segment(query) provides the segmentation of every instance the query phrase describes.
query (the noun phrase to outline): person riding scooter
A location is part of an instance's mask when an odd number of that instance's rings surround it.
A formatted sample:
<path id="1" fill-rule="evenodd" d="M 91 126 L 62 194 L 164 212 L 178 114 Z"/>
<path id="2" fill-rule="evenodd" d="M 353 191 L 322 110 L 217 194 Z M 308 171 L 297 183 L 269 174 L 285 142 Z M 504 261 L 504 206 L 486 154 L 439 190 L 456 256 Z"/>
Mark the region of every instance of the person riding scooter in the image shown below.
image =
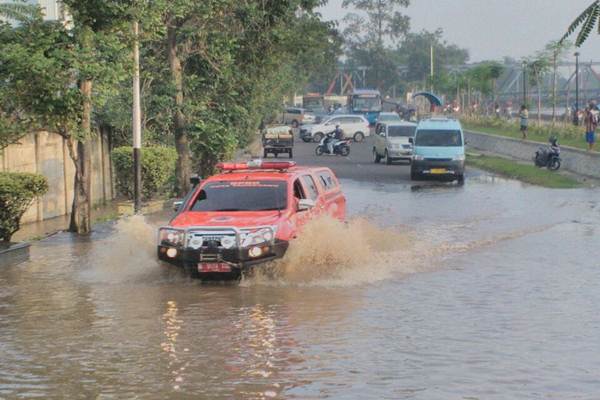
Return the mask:
<path id="1" fill-rule="evenodd" d="M 334 147 L 338 142 L 344 138 L 344 134 L 342 129 L 341 129 L 339 124 L 337 124 L 334 131 L 331 132 L 327 134 L 327 145 L 328 153 L 330 154 L 334 154 Z"/>

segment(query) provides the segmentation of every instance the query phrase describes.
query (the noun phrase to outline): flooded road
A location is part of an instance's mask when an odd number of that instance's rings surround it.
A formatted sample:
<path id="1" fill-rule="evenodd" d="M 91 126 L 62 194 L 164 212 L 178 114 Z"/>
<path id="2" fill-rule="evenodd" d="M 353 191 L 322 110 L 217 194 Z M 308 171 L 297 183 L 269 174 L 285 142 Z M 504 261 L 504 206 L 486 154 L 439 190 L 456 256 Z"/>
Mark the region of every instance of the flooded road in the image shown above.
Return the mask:
<path id="1" fill-rule="evenodd" d="M 474 173 L 465 186 L 389 184 L 343 180 L 351 216 L 367 217 L 348 226 L 317 227 L 319 231 L 338 234 L 325 245 L 319 236 L 306 240 L 295 250 L 296 258 L 277 279 L 252 279 L 237 285 L 203 285 L 154 260 L 155 226 L 164 222 L 164 216 L 101 225 L 89 239 L 75 239 L 63 233 L 35 243 L 29 263 L 0 270 L 0 398 L 170 398 L 243 399 L 289 398 L 490 399 L 523 398 L 593 399 L 599 397 L 600 305 L 600 207 L 598 190 L 547 190 Z M 299 266 L 314 239 L 316 247 L 327 251 L 328 262 Z M 348 258 L 347 240 L 357 256 Z"/>

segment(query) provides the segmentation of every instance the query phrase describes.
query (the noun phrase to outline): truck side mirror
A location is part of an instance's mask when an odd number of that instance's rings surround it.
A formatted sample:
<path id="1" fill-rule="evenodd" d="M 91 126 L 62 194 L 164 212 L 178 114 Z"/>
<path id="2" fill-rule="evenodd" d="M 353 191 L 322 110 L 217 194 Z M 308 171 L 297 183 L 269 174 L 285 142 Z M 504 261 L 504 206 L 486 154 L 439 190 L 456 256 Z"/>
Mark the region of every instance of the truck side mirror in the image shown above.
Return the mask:
<path id="1" fill-rule="evenodd" d="M 183 205 L 183 201 L 181 200 L 177 200 L 173 202 L 173 210 L 174 212 L 178 212 L 182 205 Z"/>
<path id="2" fill-rule="evenodd" d="M 414 144 L 414 138 L 413 137 L 409 137 L 408 139 L 409 143 Z"/>
<path id="3" fill-rule="evenodd" d="M 201 181 L 201 178 L 196 174 L 192 174 L 190 177 L 189 181 L 192 187 L 194 187 L 198 185 Z"/>

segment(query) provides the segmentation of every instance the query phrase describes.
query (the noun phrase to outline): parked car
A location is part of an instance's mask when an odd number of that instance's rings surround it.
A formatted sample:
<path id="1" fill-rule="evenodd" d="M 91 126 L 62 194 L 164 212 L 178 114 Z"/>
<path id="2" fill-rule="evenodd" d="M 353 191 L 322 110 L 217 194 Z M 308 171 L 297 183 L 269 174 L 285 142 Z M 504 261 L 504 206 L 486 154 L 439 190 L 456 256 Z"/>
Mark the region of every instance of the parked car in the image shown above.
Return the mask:
<path id="1" fill-rule="evenodd" d="M 343 130 L 346 138 L 351 138 L 357 142 L 362 142 L 366 136 L 370 136 L 369 122 L 363 116 L 357 115 L 334 115 L 325 120 L 321 123 L 303 126 L 300 131 L 300 138 L 306 142 L 314 141 L 318 143 L 328 133 L 334 130 L 339 123 L 341 129 Z"/>
<path id="2" fill-rule="evenodd" d="M 425 176 L 456 179 L 460 182 L 464 182 L 465 158 L 464 135 L 460 122 L 454 119 L 446 118 L 428 118 L 418 123 L 413 141 L 413 157 L 411 165 L 411 179 L 415 180 Z"/>
<path id="3" fill-rule="evenodd" d="M 290 125 L 295 128 L 296 128 L 301 124 L 305 122 L 306 113 L 307 113 L 305 109 L 296 107 L 289 107 L 284 110 L 282 118 L 282 123 L 285 125 Z M 309 122 L 312 117 L 308 117 Z M 314 121 L 314 118 L 311 120 Z"/>
<path id="4" fill-rule="evenodd" d="M 305 110 L 302 120 L 302 124 L 313 124 L 317 122 L 317 116 L 315 112 Z"/>
<path id="5" fill-rule="evenodd" d="M 403 160 L 411 162 L 413 151 L 413 147 L 410 141 L 414 136 L 416 127 L 416 123 L 400 121 L 401 122 L 382 123 L 378 123 L 373 148 L 373 162 L 378 163 L 383 159 L 388 165 L 395 161 Z"/>
<path id="6" fill-rule="evenodd" d="M 222 172 L 197 184 L 177 207 L 177 212 L 169 224 L 159 228 L 157 254 L 159 259 L 180 267 L 193 277 L 207 279 L 237 279 L 244 273 L 269 261 L 283 257 L 291 241 L 308 221 L 324 214 L 343 221 L 346 214 L 346 200 L 336 177 L 330 169 L 322 167 L 296 167 L 294 162 L 265 162 L 257 160 L 245 163 L 222 163 L 217 166 Z"/>

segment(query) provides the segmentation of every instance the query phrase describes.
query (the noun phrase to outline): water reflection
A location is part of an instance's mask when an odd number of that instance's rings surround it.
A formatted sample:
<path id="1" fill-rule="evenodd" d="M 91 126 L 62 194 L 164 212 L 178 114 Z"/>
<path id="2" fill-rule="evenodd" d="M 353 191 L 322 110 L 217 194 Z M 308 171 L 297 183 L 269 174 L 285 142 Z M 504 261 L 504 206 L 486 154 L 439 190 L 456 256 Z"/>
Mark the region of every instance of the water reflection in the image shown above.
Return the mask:
<path id="1" fill-rule="evenodd" d="M 89 240 L 76 240 L 64 233 L 34 245 L 30 263 L 0 270 L 0 398 L 32 397 L 49 398 L 196 398 L 224 399 L 317 398 L 482 398 L 491 399 L 540 397 L 587 398 L 600 392 L 596 372 L 600 321 L 597 311 L 600 249 L 598 191 L 550 191 L 505 181 L 469 181 L 462 189 L 442 188 L 412 192 L 405 186 L 380 187 L 375 196 L 371 185 L 343 182 L 352 214 L 368 210 L 370 226 L 388 226 L 375 232 L 360 225 L 354 230 L 333 230 L 338 233 L 311 236 L 319 244 L 306 244 L 316 262 L 301 261 L 300 274 L 312 274 L 314 283 L 253 282 L 243 285 L 201 285 L 154 261 L 154 224 L 139 220 L 106 227 Z M 336 270 L 344 286 L 310 268 L 328 266 L 318 260 L 322 245 L 329 246 L 329 235 L 353 245 L 336 247 L 360 263 L 358 268 Z M 385 264 L 376 262 L 389 249 Z M 432 273 L 406 276 L 416 271 L 436 271 Z"/>

